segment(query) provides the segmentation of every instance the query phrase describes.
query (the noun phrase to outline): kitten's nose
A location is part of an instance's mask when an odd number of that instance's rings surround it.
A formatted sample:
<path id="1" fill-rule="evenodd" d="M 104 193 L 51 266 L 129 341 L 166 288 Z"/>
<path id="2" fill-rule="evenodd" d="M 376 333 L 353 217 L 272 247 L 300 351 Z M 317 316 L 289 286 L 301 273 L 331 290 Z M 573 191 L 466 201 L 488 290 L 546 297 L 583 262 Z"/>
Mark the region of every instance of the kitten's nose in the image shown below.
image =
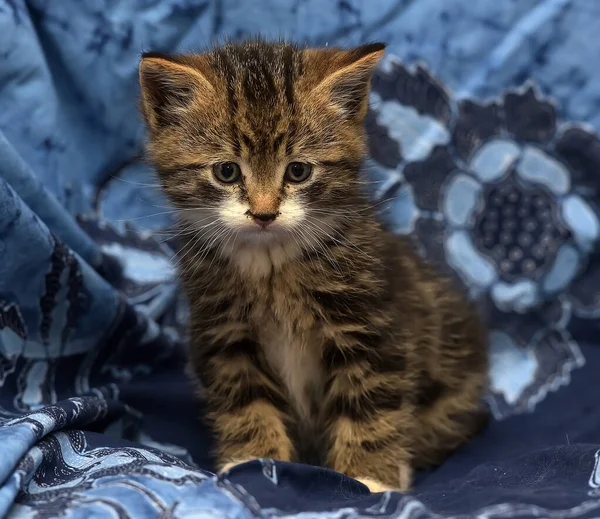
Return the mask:
<path id="1" fill-rule="evenodd" d="M 264 228 L 266 227 L 274 221 L 277 215 L 278 214 L 272 213 L 263 213 L 261 214 L 252 214 L 255 223 Z"/>

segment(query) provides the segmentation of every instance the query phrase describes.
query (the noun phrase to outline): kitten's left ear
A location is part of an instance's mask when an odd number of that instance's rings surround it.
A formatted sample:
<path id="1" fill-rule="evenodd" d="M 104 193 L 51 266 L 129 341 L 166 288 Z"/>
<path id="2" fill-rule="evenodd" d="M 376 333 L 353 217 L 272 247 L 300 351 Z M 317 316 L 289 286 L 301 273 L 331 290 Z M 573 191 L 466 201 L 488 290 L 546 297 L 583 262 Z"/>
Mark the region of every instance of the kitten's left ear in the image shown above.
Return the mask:
<path id="1" fill-rule="evenodd" d="M 331 60 L 328 67 L 329 72 L 312 92 L 318 96 L 326 96 L 330 102 L 339 110 L 341 115 L 354 119 L 362 120 L 366 114 L 368 105 L 368 97 L 372 73 L 378 63 L 385 53 L 385 43 L 372 43 L 345 51 L 338 51 L 331 55 Z"/>
<path id="2" fill-rule="evenodd" d="M 203 60 L 201 56 L 178 56 L 153 53 L 145 53 L 139 65 L 139 72 L 141 91 L 141 110 L 147 125 L 153 131 L 173 123 L 192 102 L 204 103 L 211 99 L 215 90 L 202 71 Z"/>

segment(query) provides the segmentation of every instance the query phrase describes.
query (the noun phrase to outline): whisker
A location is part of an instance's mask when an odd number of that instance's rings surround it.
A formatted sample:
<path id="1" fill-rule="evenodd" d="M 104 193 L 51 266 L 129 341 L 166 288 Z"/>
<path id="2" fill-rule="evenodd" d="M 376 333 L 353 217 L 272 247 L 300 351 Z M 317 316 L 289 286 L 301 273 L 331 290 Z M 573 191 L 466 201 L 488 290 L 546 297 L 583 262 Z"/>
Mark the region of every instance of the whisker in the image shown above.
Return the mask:
<path id="1" fill-rule="evenodd" d="M 157 183 L 158 184 L 149 184 L 128 180 L 118 176 L 113 175 L 112 178 L 121 182 L 137 186 L 149 188 L 162 188 L 162 185 Z"/>
<path id="2" fill-rule="evenodd" d="M 313 245 L 313 249 L 317 255 L 320 251 L 328 262 L 341 278 L 342 274 L 340 270 L 339 271 L 339 266 L 329 247 L 313 232 L 309 234 L 314 238 L 315 244 L 319 249 L 314 246 Z M 304 233 L 305 231 L 308 235 L 309 229 L 303 229 L 302 232 L 304 237 Z M 305 243 L 311 243 L 306 238 L 305 239 Z"/>
<path id="3" fill-rule="evenodd" d="M 213 233 L 212 238 L 209 243 L 205 244 L 204 250 L 200 258 L 196 260 L 195 257 L 192 263 L 196 264 L 193 272 L 192 273 L 192 277 L 195 276 L 198 270 L 210 252 L 213 248 L 213 246 L 228 230 L 225 225 L 221 224 L 215 233 Z M 214 262 L 214 256 L 213 259 Z M 211 263 L 212 266 L 212 260 Z"/>
<path id="4" fill-rule="evenodd" d="M 173 214 L 178 212 L 177 210 L 174 210 L 170 211 L 166 211 L 137 217 L 121 219 L 115 221 L 118 222 L 123 222 L 134 221 L 143 219 L 147 218 L 151 218 L 157 216 L 168 214 Z"/>
<path id="5" fill-rule="evenodd" d="M 304 235 L 302 229 L 293 229 L 289 231 L 289 232 L 292 237 L 295 241 L 300 249 L 301 250 L 305 248 L 302 247 L 302 243 L 309 247 L 318 255 L 318 251 L 314 245 L 314 244 L 309 241 Z M 311 257 L 312 266 L 316 266 L 315 260 Z M 298 237 L 297 240 L 296 236 Z"/>
<path id="6" fill-rule="evenodd" d="M 174 266 L 176 267 L 180 267 L 185 257 L 189 254 L 190 250 L 194 250 L 198 244 L 202 242 L 206 234 L 210 234 L 209 238 L 219 231 L 219 227 L 216 229 L 210 229 L 207 231 L 198 233 L 198 237 L 189 244 L 189 249 L 183 256 L 179 256 Z M 216 220 L 210 224 L 208 224 L 203 228 L 205 229 L 214 225 L 218 225 L 220 221 Z M 201 252 L 203 251 L 202 246 L 199 250 Z M 195 253 L 194 258 L 199 254 Z M 178 256 L 178 252 L 174 255 Z M 196 260 L 193 258 L 192 262 Z"/>
<path id="7" fill-rule="evenodd" d="M 338 229 L 321 220 L 316 219 L 307 215 L 306 218 L 308 221 L 312 221 L 313 224 L 325 234 L 326 234 L 329 239 L 338 244 L 342 246 L 350 247 L 358 253 L 361 254 L 372 261 L 377 263 L 378 260 L 358 247 L 352 241 L 345 237 L 345 241 L 339 240 L 330 234 L 322 228 L 319 224 L 323 224 L 330 228 L 333 232 L 338 232 Z"/>
<path id="8" fill-rule="evenodd" d="M 234 230 L 230 228 L 228 233 L 224 236 L 219 245 L 217 246 L 216 251 L 207 269 L 206 268 L 206 272 L 210 272 L 212 265 L 216 258 L 225 248 L 229 242 L 234 233 Z"/>
<path id="9" fill-rule="evenodd" d="M 196 225 L 190 224 L 185 228 L 179 229 L 175 229 L 172 231 L 166 231 L 155 233 L 160 236 L 168 236 L 163 240 L 159 240 L 159 244 L 164 242 L 178 237 L 183 236 L 195 235 L 197 231 L 196 230 Z"/>

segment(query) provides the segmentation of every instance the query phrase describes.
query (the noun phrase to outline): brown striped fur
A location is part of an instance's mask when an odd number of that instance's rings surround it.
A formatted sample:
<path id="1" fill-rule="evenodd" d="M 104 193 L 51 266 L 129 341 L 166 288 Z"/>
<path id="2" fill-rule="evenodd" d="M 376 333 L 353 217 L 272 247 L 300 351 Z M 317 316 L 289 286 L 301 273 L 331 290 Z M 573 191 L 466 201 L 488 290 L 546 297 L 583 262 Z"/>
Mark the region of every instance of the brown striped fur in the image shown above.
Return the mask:
<path id="1" fill-rule="evenodd" d="M 200 380 L 217 439 L 220 466 L 256 457 L 320 463 L 363 481 L 373 490 L 410 487 L 412 469 L 438 463 L 477 432 L 484 414 L 480 402 L 487 371 L 486 336 L 471 306 L 418 257 L 406 239 L 390 234 L 377 220 L 363 189 L 359 172 L 365 153 L 364 124 L 371 72 L 385 51 L 380 43 L 350 49 L 301 49 L 288 44 L 257 41 L 219 46 L 201 55 L 172 56 L 146 54 L 141 63 L 142 110 L 149 132 L 148 153 L 173 204 L 179 209 L 182 246 L 179 259 L 183 281 L 191 304 L 190 366 Z M 284 170 L 292 160 L 313 165 L 313 175 L 301 185 L 284 181 Z M 213 164 L 233 161 L 240 165 L 242 178 L 229 186 L 213 177 Z M 276 219 L 265 231 L 253 222 L 252 215 L 265 213 Z"/>

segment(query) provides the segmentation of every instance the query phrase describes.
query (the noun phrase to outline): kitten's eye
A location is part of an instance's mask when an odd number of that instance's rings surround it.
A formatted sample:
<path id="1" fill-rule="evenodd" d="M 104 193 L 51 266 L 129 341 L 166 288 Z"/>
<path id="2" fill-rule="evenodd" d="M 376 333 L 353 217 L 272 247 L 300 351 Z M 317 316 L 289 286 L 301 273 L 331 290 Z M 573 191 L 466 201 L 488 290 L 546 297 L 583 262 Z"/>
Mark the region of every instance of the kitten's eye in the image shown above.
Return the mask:
<path id="1" fill-rule="evenodd" d="M 231 184 L 236 182 L 240 179 L 241 175 L 241 171 L 239 165 L 233 162 L 224 162 L 226 163 L 215 164 L 213 167 L 213 173 L 216 179 L 223 183 L 227 184 Z"/>
<path id="2" fill-rule="evenodd" d="M 306 181 L 311 176 L 312 172 L 312 167 L 310 164 L 297 162 L 293 162 L 288 165 L 285 173 L 285 177 L 287 181 L 295 183 L 301 183 Z"/>

